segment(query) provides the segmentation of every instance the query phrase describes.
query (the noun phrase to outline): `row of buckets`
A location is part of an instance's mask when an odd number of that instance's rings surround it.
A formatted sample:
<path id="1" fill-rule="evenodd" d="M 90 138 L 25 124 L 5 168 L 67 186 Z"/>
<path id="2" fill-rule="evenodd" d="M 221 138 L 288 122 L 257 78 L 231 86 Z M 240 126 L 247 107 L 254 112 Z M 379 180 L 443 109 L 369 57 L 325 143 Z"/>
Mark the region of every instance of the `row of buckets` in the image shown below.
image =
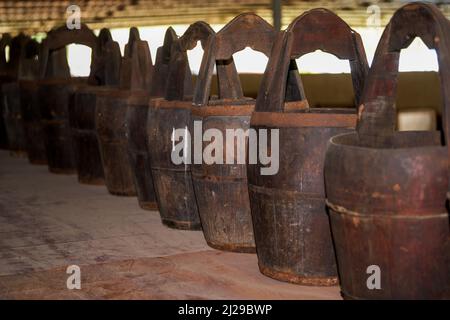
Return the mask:
<path id="1" fill-rule="evenodd" d="M 170 27 L 153 63 L 147 42 L 141 40 L 137 28 L 131 28 L 124 56 L 106 28 L 97 36 L 86 26 L 73 30 L 62 27 L 51 30 L 40 45 L 23 34 L 13 38 L 4 35 L 0 42 L 0 51 L 10 45 L 11 58 L 8 63 L 0 56 L 2 75 L 2 147 L 17 155 L 27 155 L 32 164 L 48 165 L 50 172 L 61 174 L 77 174 L 80 184 L 106 185 L 111 194 L 119 196 L 137 196 L 141 208 L 151 210 L 158 209 L 164 224 L 175 229 L 202 230 L 209 246 L 224 251 L 257 253 L 259 268 L 263 274 L 279 280 L 303 285 L 322 286 L 340 285 L 343 297 L 350 299 L 450 299 L 450 255 L 448 197 L 448 151 L 450 92 L 450 31 L 448 21 L 435 5 L 415 2 L 397 10 L 383 33 L 370 70 L 360 36 L 335 14 L 325 9 L 316 9 L 303 13 L 280 33 L 256 14 L 241 14 L 216 33 L 205 22 L 196 22 L 179 38 Z M 437 52 L 443 102 L 442 131 L 396 131 L 395 101 L 400 50 L 409 46 L 416 36 Z M 278 145 L 268 145 L 269 155 L 278 149 L 279 165 L 275 174 L 261 174 L 267 163 L 173 163 L 174 128 L 193 129 L 195 121 L 201 121 L 203 133 L 210 128 L 223 133 L 228 129 L 254 129 L 260 132 L 278 132 Z M 319 49 L 350 61 L 356 108 L 313 108 L 308 105 L 295 61 L 298 57 Z M 248 46 L 269 58 L 257 98 L 251 99 L 244 96 L 232 56 Z M 84 44 L 92 49 L 91 73 L 88 78 L 70 78 L 65 47 L 72 43 Z M 193 85 L 187 54 L 200 41 L 204 51 L 199 76 Z M 236 160 L 237 152 L 228 153 L 227 159 Z M 218 81 L 213 95 L 213 79 Z"/>

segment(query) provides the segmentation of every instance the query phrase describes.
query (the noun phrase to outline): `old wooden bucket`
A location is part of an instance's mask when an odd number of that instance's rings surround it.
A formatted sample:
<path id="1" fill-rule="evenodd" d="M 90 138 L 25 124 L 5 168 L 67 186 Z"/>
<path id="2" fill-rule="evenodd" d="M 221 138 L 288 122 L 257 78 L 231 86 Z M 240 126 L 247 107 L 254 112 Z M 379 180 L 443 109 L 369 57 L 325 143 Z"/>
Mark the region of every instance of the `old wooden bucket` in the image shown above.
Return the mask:
<path id="1" fill-rule="evenodd" d="M 255 111 L 251 118 L 251 127 L 258 135 L 267 133 L 270 138 L 263 142 L 276 158 L 270 164 L 259 162 L 248 165 L 248 177 L 250 198 L 259 269 L 264 274 L 275 279 L 304 285 L 336 285 L 337 275 L 335 257 L 325 202 L 325 189 L 323 179 L 323 165 L 328 139 L 335 135 L 354 131 L 356 123 L 356 108 L 315 108 L 309 107 L 300 79 L 295 59 L 319 49 L 343 59 L 350 61 L 356 105 L 358 104 L 368 67 L 360 36 L 335 14 L 325 9 L 316 9 L 307 12 L 296 18 L 282 35 L 278 38 L 263 79 L 257 99 Z M 261 144 L 260 137 L 255 143 Z"/>
<path id="2" fill-rule="evenodd" d="M 23 121 L 28 159 L 31 164 L 42 165 L 47 165 L 47 158 L 44 141 L 44 137 L 42 123 L 40 115 L 39 105 L 37 93 L 39 70 L 39 57 L 40 45 L 35 41 L 29 41 L 25 50 L 26 57 L 21 64 L 19 73 L 22 74 L 19 80 L 20 100 L 20 104 Z"/>
<path id="3" fill-rule="evenodd" d="M 0 40 L 0 149 L 8 149 L 8 138 L 4 119 L 3 115 L 4 109 L 4 105 L 3 100 L 4 102 L 3 94 L 1 88 L 3 84 L 15 80 L 11 74 L 8 61 L 6 59 L 6 48 L 9 47 L 10 49 L 11 41 L 11 37 L 8 33 L 4 33 Z"/>
<path id="4" fill-rule="evenodd" d="M 28 155 L 29 163 L 37 165 L 48 165 L 47 158 L 47 152 L 45 146 L 45 137 L 44 126 L 40 110 L 40 104 L 38 94 L 39 84 L 45 80 L 39 78 L 39 73 L 40 53 L 42 48 L 39 44 L 37 59 L 29 59 L 25 60 L 31 71 L 26 78 L 20 81 L 20 101 L 25 130 L 26 142 L 26 150 Z M 48 58 L 48 66 L 49 70 L 48 74 L 64 74 L 69 75 L 69 69 L 67 60 L 65 47 L 61 49 L 53 51 Z M 36 72 L 35 68 L 39 69 Z"/>
<path id="5" fill-rule="evenodd" d="M 94 61 L 94 56 L 97 38 L 93 32 L 86 26 L 82 25 L 80 29 L 70 30 L 65 26 L 50 31 L 47 38 L 43 41 L 40 65 L 40 75 L 43 80 L 39 82 L 38 95 L 42 119 L 44 127 L 45 143 L 49 170 L 54 173 L 71 174 L 76 174 L 76 156 L 73 147 L 72 133 L 70 128 L 68 115 L 69 111 L 69 104 L 73 102 L 74 93 L 79 87 L 94 82 L 91 75 L 89 79 L 83 78 L 71 78 L 68 70 L 50 70 L 48 63 L 48 57 L 53 51 L 62 49 L 71 44 L 80 44 L 90 47 L 92 51 L 92 61 Z M 49 72 L 56 71 L 56 75 Z"/>
<path id="6" fill-rule="evenodd" d="M 326 155 L 324 172 L 326 185 L 327 203 L 330 210 L 332 232 L 335 245 L 342 293 L 345 298 L 356 299 L 432 299 L 449 298 L 450 275 L 449 218 L 446 206 L 446 195 L 448 188 L 448 160 L 450 89 L 450 34 L 448 22 L 436 6 L 420 3 L 407 5 L 396 11 L 380 40 L 366 84 L 360 107 L 357 133 L 339 135 L 331 139 Z M 444 113 L 445 142 L 441 141 L 440 132 L 423 131 L 395 132 L 396 116 L 395 104 L 400 50 L 409 46 L 415 37 L 420 37 L 428 47 L 436 50 L 439 64 Z"/>
<path id="7" fill-rule="evenodd" d="M 167 31 L 165 44 L 162 48 L 173 49 L 162 55 L 167 58 L 165 63 L 169 68 L 166 73 L 167 83 L 163 98 L 155 98 L 150 101 L 150 108 L 147 128 L 152 170 L 162 223 L 173 228 L 195 230 L 201 229 L 200 220 L 191 175 L 191 166 L 187 163 L 173 163 L 172 158 L 173 145 L 172 138 L 175 129 L 191 127 L 192 117 L 191 113 L 193 88 L 191 71 L 187 57 L 187 50 L 193 49 L 200 40 L 204 49 L 209 38 L 214 32 L 210 26 L 203 22 L 196 22 L 189 27 L 180 39 L 176 40 L 176 35 L 171 28 Z"/>
<path id="8" fill-rule="evenodd" d="M 120 53 L 109 48 L 112 45 L 108 44 L 113 41 L 109 29 L 102 29 L 98 35 L 95 55 L 95 59 L 91 64 L 91 73 L 93 77 L 93 84 L 79 88 L 75 93 L 73 103 L 69 105 L 69 121 L 73 136 L 73 146 L 76 157 L 76 165 L 78 176 L 78 181 L 83 184 L 98 185 L 105 185 L 103 166 L 96 131 L 95 121 L 96 117 L 96 106 L 97 92 L 102 90 L 106 86 L 115 86 L 119 85 Z"/>
<path id="9" fill-rule="evenodd" d="M 120 87 L 108 87 L 97 93 L 96 110 L 96 127 L 105 177 L 106 186 L 111 194 L 122 196 L 136 196 L 136 189 L 133 174 L 128 155 L 128 143 L 126 119 L 126 114 L 128 106 L 128 101 L 132 94 L 138 94 L 150 89 L 147 82 L 142 79 L 148 79 L 151 69 L 150 65 L 146 62 L 143 66 L 139 66 L 139 62 L 144 62 L 137 57 L 149 56 L 148 45 L 140 40 L 138 32 L 136 28 L 131 28 L 128 44 L 126 45 L 124 57 L 122 59 L 120 69 Z M 132 50 L 138 48 L 139 50 Z"/>
<path id="10" fill-rule="evenodd" d="M 254 14 L 243 14 L 236 17 L 214 36 L 206 50 L 196 87 L 193 112 L 194 118 L 194 126 L 200 124 L 201 133 L 214 132 L 223 137 L 227 136 L 226 130 L 249 130 L 250 116 L 254 109 L 255 101 L 244 97 L 238 75 L 234 67 L 232 55 L 248 46 L 270 57 L 273 42 L 276 32 L 266 21 Z M 255 247 L 250 209 L 245 160 L 246 137 L 237 135 L 229 142 L 224 140 L 223 149 L 211 150 L 211 143 L 203 142 L 203 151 L 194 149 L 194 159 L 208 153 L 209 148 L 212 159 L 200 161 L 196 161 L 192 167 L 192 173 L 197 202 L 204 235 L 208 245 L 221 250 L 254 253 Z M 223 79 L 218 71 L 218 77 L 219 97 L 210 99 L 210 87 L 215 64 L 217 69 L 227 67 L 227 79 Z M 227 152 L 228 147 L 233 152 Z M 240 159 L 239 153 L 244 156 Z"/>
<path id="11" fill-rule="evenodd" d="M 139 204 L 142 209 L 151 210 L 158 209 L 152 174 L 150 164 L 148 148 L 148 141 L 146 131 L 150 96 L 159 96 L 163 93 L 154 90 L 158 87 L 153 88 L 155 72 L 147 41 L 138 40 L 133 43 L 133 46 L 128 48 L 131 61 L 139 66 L 147 71 L 145 73 L 139 72 L 136 73 L 137 79 L 140 83 L 136 83 L 135 87 L 143 89 L 130 94 L 126 112 L 126 126 L 128 142 L 128 153 L 129 161 L 134 181 Z M 160 60 L 157 56 L 157 61 Z"/>
<path id="12" fill-rule="evenodd" d="M 8 146 L 10 151 L 10 155 L 20 157 L 27 157 L 26 146 L 27 146 L 26 139 L 23 116 L 22 115 L 20 99 L 21 98 L 19 80 L 22 75 L 19 74 L 20 64 L 26 59 L 25 54 L 25 47 L 32 39 L 22 34 L 20 34 L 11 40 L 9 68 L 9 71 L 14 80 L 6 83 L 2 85 L 3 105 L 3 117 L 8 139 Z"/>

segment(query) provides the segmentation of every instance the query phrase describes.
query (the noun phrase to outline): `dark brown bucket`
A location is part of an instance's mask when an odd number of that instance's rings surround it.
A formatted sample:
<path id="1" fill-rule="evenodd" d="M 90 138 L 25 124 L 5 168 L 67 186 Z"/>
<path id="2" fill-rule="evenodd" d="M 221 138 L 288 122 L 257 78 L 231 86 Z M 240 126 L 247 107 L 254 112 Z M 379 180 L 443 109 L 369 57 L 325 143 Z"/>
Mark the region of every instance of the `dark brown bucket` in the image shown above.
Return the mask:
<path id="1" fill-rule="evenodd" d="M 306 99 L 298 72 L 295 60 L 304 55 L 319 49 L 350 61 L 356 105 L 358 104 L 368 67 L 360 36 L 335 14 L 325 9 L 316 9 L 307 12 L 295 19 L 288 28 L 277 40 L 259 92 L 255 110 L 251 118 L 251 127 L 259 135 L 264 131 L 270 136 L 265 143 L 272 143 L 268 148 L 272 151 L 278 148 L 278 166 L 275 170 L 275 164 L 248 164 L 249 189 L 259 269 L 264 274 L 275 279 L 304 285 L 319 285 L 328 286 L 337 284 L 337 273 L 335 257 L 325 201 L 325 188 L 323 178 L 323 164 L 328 140 L 334 135 L 354 131 L 356 123 L 356 108 L 310 108 Z M 274 134 L 278 135 L 278 140 L 272 140 Z M 255 143 L 260 144 L 259 137 Z"/>
<path id="2" fill-rule="evenodd" d="M 69 124 L 69 104 L 73 103 L 74 93 L 79 87 L 87 85 L 93 79 L 79 78 L 71 78 L 67 71 L 62 73 L 62 77 L 51 74 L 48 62 L 48 58 L 51 53 L 56 50 L 60 50 L 70 44 L 80 44 L 90 47 L 92 51 L 93 61 L 95 52 L 97 37 L 87 26 L 83 25 L 80 29 L 69 30 L 65 25 L 50 32 L 42 45 L 42 51 L 40 65 L 40 75 L 44 80 L 40 81 L 38 91 L 38 97 L 40 105 L 40 110 L 44 127 L 45 143 L 47 154 L 48 164 L 50 172 L 65 174 L 76 174 L 76 156 L 73 147 L 72 133 Z"/>
<path id="3" fill-rule="evenodd" d="M 4 98 L 3 105 L 3 117 L 6 129 L 8 140 L 8 145 L 11 156 L 27 158 L 26 145 L 27 147 L 24 123 L 22 116 L 20 100 L 20 87 L 18 81 L 12 81 L 2 85 L 2 94 Z"/>
<path id="4" fill-rule="evenodd" d="M 171 27 L 166 34 L 166 40 L 161 52 L 166 48 L 172 48 L 171 52 L 165 54 L 166 59 L 165 64 L 170 66 L 167 72 L 167 88 L 164 92 L 164 98 L 150 100 L 150 108 L 147 128 L 151 163 L 162 223 L 170 227 L 180 229 L 199 230 L 201 227 L 191 175 L 191 166 L 187 163 L 174 164 L 171 158 L 172 150 L 172 136 L 174 129 L 191 127 L 192 117 L 191 113 L 193 88 L 191 72 L 187 56 L 187 50 L 193 49 L 200 40 L 204 49 L 210 36 L 215 33 L 210 26 L 203 22 L 198 22 L 191 25 L 182 37 L 175 42 L 176 36 Z"/>
<path id="5" fill-rule="evenodd" d="M 155 73 L 147 41 L 138 40 L 133 43 L 133 47 L 129 47 L 131 60 L 142 68 L 149 71 L 142 73 L 136 73 L 141 76 L 138 79 L 140 83 L 135 84 L 139 88 L 144 88 L 147 90 L 133 92 L 128 99 L 128 104 L 126 114 L 126 118 L 128 145 L 128 153 L 129 161 L 135 184 L 139 204 L 142 209 L 149 210 L 157 210 L 158 208 L 150 164 L 148 149 L 148 141 L 146 132 L 150 95 L 158 96 L 162 95 L 153 88 Z M 157 55 L 156 62 L 158 63 L 159 58 Z"/>
<path id="6" fill-rule="evenodd" d="M 44 80 L 39 80 L 39 69 L 37 72 L 33 71 L 27 78 L 20 81 L 20 88 L 22 116 L 23 118 L 27 145 L 26 149 L 30 163 L 38 165 L 48 165 L 47 158 L 47 152 L 45 146 L 45 140 L 44 127 L 40 110 L 40 106 L 38 92 L 39 83 Z M 50 69 L 49 74 L 53 74 L 57 71 L 58 74 L 64 73 L 69 74 L 69 69 L 67 61 L 65 48 L 58 50 L 51 53 L 48 59 L 48 65 Z M 30 65 L 30 69 L 34 69 L 36 64 L 39 67 L 40 58 L 38 54 L 38 61 L 30 59 L 27 64 Z"/>
<path id="7" fill-rule="evenodd" d="M 119 81 L 120 54 L 116 57 L 112 56 L 108 47 L 108 43 L 113 41 L 109 29 L 102 29 L 99 34 L 96 47 L 95 58 L 91 65 L 91 74 L 94 79 L 95 85 L 90 85 L 79 88 L 74 95 L 74 102 L 69 105 L 69 121 L 73 136 L 73 146 L 76 157 L 76 165 L 78 176 L 78 181 L 83 184 L 96 185 L 105 185 L 103 166 L 101 159 L 100 149 L 97 137 L 95 124 L 97 92 L 105 86 L 118 85 Z"/>
<path id="8" fill-rule="evenodd" d="M 26 140 L 26 150 L 28 155 L 29 163 L 37 165 L 47 165 L 47 155 L 45 147 L 45 143 L 43 125 L 40 114 L 39 103 L 37 95 L 38 90 L 38 81 L 34 80 L 22 80 L 20 83 L 20 101 L 24 125 Z"/>
<path id="9" fill-rule="evenodd" d="M 10 155 L 18 157 L 26 157 L 26 140 L 23 117 L 22 116 L 20 100 L 19 70 L 21 62 L 25 59 L 25 47 L 28 42 L 32 41 L 30 38 L 22 34 L 20 34 L 11 40 L 10 47 L 10 60 L 8 63 L 8 72 L 12 79 L 8 82 L 3 84 L 1 88 L 3 101 L 2 104 L 4 125 L 6 130 L 6 135 L 8 138 L 8 146 L 10 151 Z"/>
<path id="10" fill-rule="evenodd" d="M 406 5 L 397 11 L 386 28 L 378 46 L 361 101 L 357 133 L 344 134 L 331 138 L 326 157 L 324 170 L 328 206 L 330 210 L 332 232 L 335 243 L 342 294 L 346 299 L 435 299 L 450 298 L 449 227 L 449 218 L 446 206 L 448 183 L 449 156 L 448 152 L 450 91 L 450 32 L 448 22 L 436 6 L 420 3 Z M 445 146 L 439 133 L 423 131 L 395 132 L 396 114 L 395 106 L 400 50 L 409 46 L 415 37 L 420 37 L 429 48 L 434 48 L 438 56 L 444 112 Z"/>
<path id="11" fill-rule="evenodd" d="M 193 108 L 194 121 L 202 121 L 202 135 L 209 129 L 215 129 L 225 137 L 227 129 L 248 130 L 250 122 L 250 116 L 254 109 L 254 100 L 244 97 L 238 75 L 234 66 L 232 55 L 248 46 L 270 57 L 273 41 L 277 33 L 266 21 L 254 14 L 243 14 L 236 17 L 214 36 L 207 47 L 197 83 L 194 100 L 195 108 Z M 200 164 L 196 163 L 192 166 L 192 173 L 195 191 L 200 217 L 205 238 L 209 246 L 221 250 L 254 253 L 255 248 L 247 182 L 247 175 L 245 161 L 239 163 L 238 155 L 233 146 L 233 154 L 227 154 L 226 150 L 214 151 L 214 156 L 221 155 L 225 164 L 213 163 L 209 164 L 204 161 Z M 218 99 L 210 99 L 210 89 L 214 66 L 218 69 L 228 68 L 222 75 L 227 75 L 227 79 L 223 79 L 218 70 L 218 78 L 219 95 Z M 236 149 L 245 152 L 247 140 Z M 203 150 L 206 150 L 208 143 L 203 142 Z M 194 158 L 199 156 L 198 152 L 194 151 Z M 224 142 L 224 150 L 229 147 Z M 233 138 L 233 143 L 240 138 Z"/>
<path id="12" fill-rule="evenodd" d="M 39 52 L 40 46 L 36 41 L 29 39 L 24 45 L 23 51 L 21 55 L 19 66 L 18 80 L 19 100 L 25 138 L 25 149 L 30 163 L 43 165 L 47 163 L 44 141 L 42 131 L 42 126 L 38 127 L 34 126 L 33 119 L 38 118 L 37 115 L 39 108 L 37 97 L 37 80 L 39 72 Z"/>
<path id="13" fill-rule="evenodd" d="M 148 77 L 151 71 L 151 66 L 147 64 L 146 66 L 141 67 L 137 58 L 137 54 L 142 54 L 142 48 L 144 42 L 140 40 L 138 32 L 136 28 L 130 28 L 130 34 L 129 41 L 125 49 L 125 54 L 121 61 L 120 74 L 120 87 L 107 87 L 97 93 L 96 118 L 96 123 L 97 135 L 100 147 L 102 161 L 104 170 L 106 186 L 111 194 L 122 196 L 136 196 L 136 191 L 134 177 L 130 162 L 128 155 L 128 144 L 126 114 L 130 97 L 149 88 L 144 86 L 149 82 L 144 81 L 145 77 Z M 148 48 L 146 41 L 145 46 Z"/>
<path id="14" fill-rule="evenodd" d="M 8 149 L 8 138 L 6 130 L 5 122 L 3 116 L 4 104 L 3 102 L 4 100 L 1 88 L 3 84 L 14 80 L 14 78 L 11 74 L 8 61 L 6 59 L 6 48 L 11 46 L 11 36 L 7 33 L 3 33 L 0 42 L 0 149 Z"/>

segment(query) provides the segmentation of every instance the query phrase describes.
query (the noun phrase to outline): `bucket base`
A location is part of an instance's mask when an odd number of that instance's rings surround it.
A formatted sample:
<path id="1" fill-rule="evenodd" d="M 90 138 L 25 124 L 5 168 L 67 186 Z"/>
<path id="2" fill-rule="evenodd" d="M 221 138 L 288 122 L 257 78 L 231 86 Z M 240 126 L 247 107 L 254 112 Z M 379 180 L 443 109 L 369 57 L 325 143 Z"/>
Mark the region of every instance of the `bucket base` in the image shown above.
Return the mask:
<path id="1" fill-rule="evenodd" d="M 137 194 L 128 192 L 114 191 L 108 190 L 108 191 L 111 195 L 125 197 L 136 197 L 136 195 Z"/>
<path id="2" fill-rule="evenodd" d="M 223 251 L 233 252 L 240 253 L 246 253 L 255 254 L 256 252 L 256 247 L 254 246 L 245 246 L 233 244 L 222 244 L 212 243 L 208 241 L 207 242 L 208 246 L 215 249 Z"/>
<path id="3" fill-rule="evenodd" d="M 183 221 L 176 221 L 172 220 L 162 219 L 162 223 L 166 226 L 173 229 L 197 231 L 202 230 L 201 224 L 199 223 L 195 223 Z"/>
<path id="4" fill-rule="evenodd" d="M 105 183 L 104 179 L 96 178 L 85 178 L 78 176 L 78 182 L 81 184 L 99 186 L 104 186 L 105 184 Z"/>
<path id="5" fill-rule="evenodd" d="M 365 300 L 364 298 L 360 298 L 352 296 L 353 295 L 348 294 L 343 291 L 340 292 L 344 300 Z"/>
<path id="6" fill-rule="evenodd" d="M 10 150 L 9 153 L 11 157 L 20 158 L 27 158 L 28 156 L 26 151 Z"/>
<path id="7" fill-rule="evenodd" d="M 260 272 L 265 275 L 276 280 L 307 286 L 334 286 L 338 285 L 338 280 L 337 276 L 335 277 L 308 277 L 290 273 L 276 271 L 270 268 L 265 267 L 259 264 L 258 263 Z"/>
<path id="8" fill-rule="evenodd" d="M 49 167 L 49 172 L 56 174 L 67 175 L 73 175 L 77 173 L 76 170 L 72 169 L 67 169 L 53 168 Z"/>
<path id="9" fill-rule="evenodd" d="M 157 202 L 139 202 L 139 205 L 141 209 L 148 210 L 156 211 L 158 210 L 158 206 Z"/>

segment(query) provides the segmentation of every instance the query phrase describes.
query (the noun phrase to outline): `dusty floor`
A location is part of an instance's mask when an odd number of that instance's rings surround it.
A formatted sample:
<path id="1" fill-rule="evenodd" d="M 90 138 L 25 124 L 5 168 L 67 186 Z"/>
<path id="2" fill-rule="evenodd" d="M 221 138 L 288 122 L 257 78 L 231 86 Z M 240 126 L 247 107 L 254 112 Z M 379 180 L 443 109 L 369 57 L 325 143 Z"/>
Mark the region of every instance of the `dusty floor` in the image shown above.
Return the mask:
<path id="1" fill-rule="evenodd" d="M 160 223 L 158 212 L 140 210 L 135 199 L 110 196 L 104 187 L 87 186 L 78 184 L 75 176 L 51 175 L 44 166 L 32 166 L 24 159 L 10 157 L 6 151 L 0 151 L 0 299 L 340 299 L 339 288 L 302 287 L 273 280 L 259 274 L 256 255 L 228 253 L 208 248 L 201 232 L 171 230 Z M 81 290 L 68 290 L 66 268 L 73 263 L 81 267 Z"/>

